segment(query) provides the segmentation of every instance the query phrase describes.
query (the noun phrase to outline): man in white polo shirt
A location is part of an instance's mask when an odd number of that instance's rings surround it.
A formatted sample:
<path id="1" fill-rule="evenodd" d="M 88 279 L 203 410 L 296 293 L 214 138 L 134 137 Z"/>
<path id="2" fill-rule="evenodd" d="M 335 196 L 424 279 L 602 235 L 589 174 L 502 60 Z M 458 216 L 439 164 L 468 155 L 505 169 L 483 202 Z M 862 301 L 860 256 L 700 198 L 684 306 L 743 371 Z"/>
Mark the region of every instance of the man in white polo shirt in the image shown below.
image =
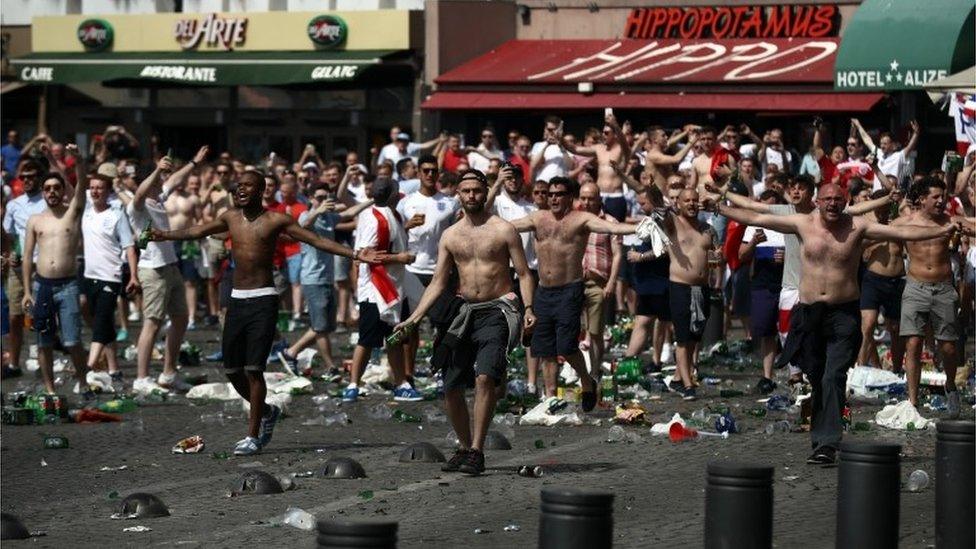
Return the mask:
<path id="1" fill-rule="evenodd" d="M 158 242 L 148 242 L 140 257 L 138 264 L 138 277 L 143 287 L 143 325 L 137 344 L 137 377 L 133 384 L 133 391 L 143 394 L 171 390 L 184 391 L 192 387 L 177 376 L 176 367 L 179 350 L 188 322 L 188 311 L 176 253 L 172 242 L 166 241 Z M 209 147 L 203 146 L 197 153 L 194 158 L 172 174 L 172 161 L 167 155 L 160 159 L 155 170 L 140 184 L 127 208 L 127 212 L 135 234 L 140 234 L 151 224 L 153 228 L 162 231 L 170 231 L 169 219 L 164 205 L 169 194 L 181 185 L 194 167 L 205 159 Z M 149 375 L 149 364 L 157 335 L 168 314 L 170 325 L 166 335 L 163 372 L 155 382 Z"/>

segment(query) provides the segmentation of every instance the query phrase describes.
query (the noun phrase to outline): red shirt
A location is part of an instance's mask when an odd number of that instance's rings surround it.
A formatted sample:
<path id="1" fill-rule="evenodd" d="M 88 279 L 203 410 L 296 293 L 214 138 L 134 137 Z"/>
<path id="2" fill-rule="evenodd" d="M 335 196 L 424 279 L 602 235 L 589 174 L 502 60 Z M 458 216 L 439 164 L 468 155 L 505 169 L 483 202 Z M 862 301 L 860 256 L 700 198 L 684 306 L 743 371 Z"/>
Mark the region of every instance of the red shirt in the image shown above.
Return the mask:
<path id="1" fill-rule="evenodd" d="M 292 203 L 276 202 L 268 208 L 268 210 L 289 215 L 297 221 L 300 215 L 308 209 L 305 205 L 297 201 L 290 202 Z M 279 237 L 277 244 L 278 249 L 276 253 L 280 252 L 285 258 L 289 258 L 301 252 L 301 243 L 292 239 Z"/>
<path id="2" fill-rule="evenodd" d="M 523 171 L 524 181 L 529 186 L 532 182 L 530 167 L 530 159 L 516 155 L 512 155 L 508 161 L 513 165 L 519 167 Z"/>
<path id="3" fill-rule="evenodd" d="M 821 184 L 832 183 L 837 172 L 836 165 L 827 155 L 823 155 L 818 161 L 821 173 Z"/>
<path id="4" fill-rule="evenodd" d="M 11 194 L 11 199 L 15 198 L 23 194 L 24 194 L 24 188 L 23 181 L 19 178 L 15 178 L 10 182 Z"/>
<path id="5" fill-rule="evenodd" d="M 467 162 L 467 156 L 461 151 L 456 152 L 450 149 L 445 151 L 442 169 L 453 173 L 457 172 L 459 166 L 462 162 L 466 164 Z"/>

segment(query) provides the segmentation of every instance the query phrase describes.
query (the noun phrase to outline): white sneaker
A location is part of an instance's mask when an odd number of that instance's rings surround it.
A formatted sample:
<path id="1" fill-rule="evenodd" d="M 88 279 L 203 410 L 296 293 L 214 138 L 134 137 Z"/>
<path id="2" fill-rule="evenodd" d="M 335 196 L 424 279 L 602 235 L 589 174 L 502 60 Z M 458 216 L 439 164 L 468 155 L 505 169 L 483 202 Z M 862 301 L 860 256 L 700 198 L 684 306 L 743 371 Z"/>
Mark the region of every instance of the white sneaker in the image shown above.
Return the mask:
<path id="1" fill-rule="evenodd" d="M 187 392 L 194 386 L 182 380 L 177 373 L 169 374 L 161 373 L 159 376 L 157 381 L 158 385 L 165 389 L 180 392 Z"/>
<path id="2" fill-rule="evenodd" d="M 129 322 L 139 322 L 141 318 L 141 316 L 138 310 L 133 310 L 128 314 L 127 319 Z"/>
<path id="3" fill-rule="evenodd" d="M 146 396 L 154 393 L 159 394 L 166 394 L 170 391 L 162 387 L 154 381 L 150 376 L 135 379 L 133 383 L 132 389 L 135 393 Z"/>
<path id="4" fill-rule="evenodd" d="M 662 346 L 661 360 L 662 364 L 673 364 L 673 351 L 672 346 L 670 342 L 665 342 Z"/>
<path id="5" fill-rule="evenodd" d="M 261 450 L 258 438 L 248 436 L 240 441 L 237 442 L 233 451 L 234 455 L 239 455 L 244 456 L 256 454 Z"/>

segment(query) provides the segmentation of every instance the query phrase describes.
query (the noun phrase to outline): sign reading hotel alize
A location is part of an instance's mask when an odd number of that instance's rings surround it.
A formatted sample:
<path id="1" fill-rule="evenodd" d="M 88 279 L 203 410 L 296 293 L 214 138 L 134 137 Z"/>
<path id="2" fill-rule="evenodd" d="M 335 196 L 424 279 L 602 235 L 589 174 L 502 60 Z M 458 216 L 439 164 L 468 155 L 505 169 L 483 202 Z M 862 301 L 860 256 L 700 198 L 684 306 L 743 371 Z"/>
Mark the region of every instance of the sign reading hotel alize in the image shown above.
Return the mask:
<path id="1" fill-rule="evenodd" d="M 580 82 L 613 83 L 725 83 L 778 82 L 787 83 L 832 82 L 834 60 L 839 42 L 838 38 L 828 37 L 819 39 L 792 39 L 682 40 L 668 39 L 646 40 L 517 40 L 508 42 L 482 57 L 446 73 L 437 79 L 437 83 L 557 83 Z"/>

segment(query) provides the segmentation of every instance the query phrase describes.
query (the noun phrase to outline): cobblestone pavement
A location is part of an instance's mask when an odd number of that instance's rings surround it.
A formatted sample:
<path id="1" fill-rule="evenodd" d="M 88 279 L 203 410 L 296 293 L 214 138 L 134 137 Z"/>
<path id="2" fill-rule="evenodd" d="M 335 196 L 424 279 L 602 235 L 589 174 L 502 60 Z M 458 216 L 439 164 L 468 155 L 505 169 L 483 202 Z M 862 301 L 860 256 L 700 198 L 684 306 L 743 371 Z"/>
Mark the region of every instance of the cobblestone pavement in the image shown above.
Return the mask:
<path id="1" fill-rule="evenodd" d="M 591 415 L 603 419 L 602 426 L 516 427 L 512 450 L 487 452 L 487 473 L 478 478 L 442 473 L 437 464 L 404 464 L 396 459 L 405 443 L 430 440 L 448 454 L 447 423 L 404 424 L 370 418 L 366 408 L 388 400 L 379 394 L 341 408 L 353 421 L 345 426 L 302 426 L 302 421 L 318 413 L 309 396 L 298 396 L 275 432 L 273 443 L 256 457 L 215 459 L 211 453 L 229 451 L 245 430 L 243 413 L 221 424 L 203 422 L 200 415 L 224 411 L 224 403 L 196 405 L 181 398 L 139 408 L 119 424 L 3 426 L 0 447 L 3 511 L 19 515 L 30 530 L 46 535 L 7 545 L 40 547 L 181 546 L 236 547 L 245 545 L 275 547 L 313 545 L 315 534 L 274 523 L 290 506 L 302 508 L 318 517 L 381 518 L 399 521 L 399 547 L 536 547 L 540 487 L 573 486 L 613 491 L 615 547 L 688 547 L 703 543 L 705 464 L 716 459 L 775 465 L 774 545 L 778 547 L 834 547 L 837 471 L 804 464 L 810 449 L 808 434 L 765 435 L 764 422 L 743 412 L 757 403 L 755 394 L 721 400 L 714 389 L 690 404 L 668 393 L 648 403 L 650 417 L 657 421 L 719 403 L 728 404 L 746 433 L 679 445 L 650 435 L 648 427 L 630 428 L 641 435 L 638 442 L 607 443 L 609 409 Z M 360 480 L 296 479 L 297 488 L 280 495 L 227 497 L 234 480 L 252 466 L 277 475 L 320 470 L 328 458 L 350 456 L 364 465 L 369 477 Z M 901 492 L 901 547 L 927 547 L 934 543 L 934 492 L 932 486 L 920 493 Z M 850 433 L 847 438 L 892 441 L 903 445 L 902 480 L 915 468 L 934 474 L 934 432 L 891 432 L 873 425 L 870 431 Z M 168 505 L 172 517 L 146 520 L 110 520 L 121 497 L 134 492 L 153 492 Z M 169 450 L 178 439 L 199 433 L 207 440 L 204 453 L 176 456 Z M 71 442 L 68 450 L 43 450 L 43 434 L 65 435 Z M 215 331 L 195 331 L 188 336 L 208 352 L 215 348 Z M 516 475 L 518 465 L 541 464 L 547 473 L 537 480 Z M 740 386 L 755 382 L 756 372 L 717 372 L 720 377 L 737 380 Z M 186 369 L 187 373 L 207 372 L 210 381 L 222 381 L 219 367 L 203 366 Z M 854 421 L 870 421 L 879 406 L 855 407 Z M 439 402 L 404 403 L 398 408 L 421 414 Z M 122 533 L 123 527 L 148 525 L 150 533 Z M 3 382 L 3 392 L 13 391 L 22 379 Z M 131 381 L 135 365 L 125 363 L 126 377 Z M 325 382 L 315 382 L 315 393 L 327 390 Z M 519 531 L 504 531 L 512 522 L 520 526 Z M 124 470 L 100 470 L 124 466 Z"/>

